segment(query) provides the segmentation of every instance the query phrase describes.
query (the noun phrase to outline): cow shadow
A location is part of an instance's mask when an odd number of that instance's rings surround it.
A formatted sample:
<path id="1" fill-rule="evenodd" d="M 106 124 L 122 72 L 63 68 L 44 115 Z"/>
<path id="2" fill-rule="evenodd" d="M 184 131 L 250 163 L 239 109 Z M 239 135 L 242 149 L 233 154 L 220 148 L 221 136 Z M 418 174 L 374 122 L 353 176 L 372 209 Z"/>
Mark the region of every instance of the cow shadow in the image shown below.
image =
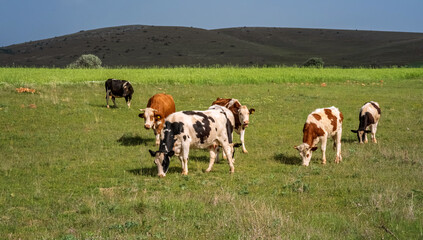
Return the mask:
<path id="1" fill-rule="evenodd" d="M 133 146 L 144 145 L 146 146 L 150 144 L 155 142 L 155 139 L 151 138 L 144 138 L 140 136 L 136 135 L 129 134 L 125 134 L 117 140 L 117 142 L 124 146 Z"/>
<path id="2" fill-rule="evenodd" d="M 202 156 L 197 156 L 193 155 L 195 156 L 189 156 L 189 160 L 197 161 L 202 162 L 207 162 L 207 164 L 210 160 L 210 156 L 200 155 Z"/>
<path id="3" fill-rule="evenodd" d="M 274 160 L 275 160 L 284 164 L 291 165 L 301 165 L 302 163 L 302 161 L 300 157 L 298 156 L 288 156 L 282 153 L 279 153 L 274 155 Z"/>
<path id="4" fill-rule="evenodd" d="M 341 145 L 343 143 L 358 143 L 358 142 L 357 138 L 350 138 L 346 139 L 342 139 L 341 141 Z"/>
<path id="5" fill-rule="evenodd" d="M 156 166 L 151 166 L 153 167 L 145 167 L 127 170 L 126 171 L 134 175 L 139 176 L 144 176 L 157 177 L 157 175 L 158 171 Z M 177 167 L 175 166 L 173 167 L 169 167 L 167 174 L 174 173 L 181 173 L 181 167 Z"/>

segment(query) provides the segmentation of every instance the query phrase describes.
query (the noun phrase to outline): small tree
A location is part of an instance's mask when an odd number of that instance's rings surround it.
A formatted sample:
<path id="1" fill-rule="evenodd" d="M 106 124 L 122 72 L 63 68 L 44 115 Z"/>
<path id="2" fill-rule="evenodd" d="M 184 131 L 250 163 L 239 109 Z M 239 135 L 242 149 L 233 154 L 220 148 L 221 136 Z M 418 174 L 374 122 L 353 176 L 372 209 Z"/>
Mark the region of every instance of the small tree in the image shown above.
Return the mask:
<path id="1" fill-rule="evenodd" d="M 324 64 L 324 60 L 323 62 L 322 58 L 312 57 L 313 58 L 309 58 L 303 65 L 305 67 L 310 67 L 323 68 Z"/>
<path id="2" fill-rule="evenodd" d="M 92 54 L 84 54 L 86 55 L 81 55 L 77 60 L 67 66 L 70 68 L 101 68 L 102 62 L 98 57 Z"/>

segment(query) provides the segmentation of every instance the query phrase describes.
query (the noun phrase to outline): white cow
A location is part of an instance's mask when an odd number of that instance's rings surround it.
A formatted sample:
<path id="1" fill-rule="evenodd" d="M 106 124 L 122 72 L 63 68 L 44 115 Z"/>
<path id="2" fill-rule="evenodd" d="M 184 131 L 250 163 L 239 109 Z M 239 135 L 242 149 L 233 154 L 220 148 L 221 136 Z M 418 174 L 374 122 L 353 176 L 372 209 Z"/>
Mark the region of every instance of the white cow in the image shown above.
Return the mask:
<path id="1" fill-rule="evenodd" d="M 234 167 L 232 135 L 234 124 L 234 117 L 230 110 L 220 106 L 219 108 L 202 111 L 186 111 L 176 112 L 168 116 L 165 120 L 165 126 L 161 135 L 159 150 L 155 152 L 149 149 L 150 153 L 154 158 L 158 169 L 158 177 L 165 177 L 167 171 L 170 163 L 170 159 L 176 152 L 181 162 L 183 175 L 188 175 L 188 161 L 189 151 L 191 147 L 203 149 L 209 149 L 210 155 L 210 159 L 209 166 L 205 172 L 211 171 L 216 158 L 218 146 L 221 146 L 228 157 L 228 163 L 230 168 L 230 172 L 234 173 Z"/>
<path id="2" fill-rule="evenodd" d="M 368 142 L 367 137 L 367 133 L 371 132 L 372 142 L 377 143 L 376 137 L 376 133 L 378 124 L 381 114 L 381 110 L 378 103 L 373 101 L 371 101 L 366 103 L 361 107 L 359 115 L 359 126 L 358 130 L 351 130 L 352 132 L 357 133 L 357 136 L 359 143 L 366 143 Z M 366 129 L 370 127 L 371 131 L 370 131 Z"/>
<path id="3" fill-rule="evenodd" d="M 310 114 L 308 116 L 303 128 L 303 143 L 299 145 L 294 147 L 298 150 L 302 159 L 302 163 L 304 166 L 308 166 L 310 162 L 313 151 L 317 150 L 317 145 L 320 140 L 322 141 L 321 148 L 323 156 L 322 163 L 326 165 L 326 156 L 325 156 L 327 140 L 328 137 L 332 137 L 334 140 L 334 146 L 336 149 L 336 157 L 335 162 L 338 163 L 342 160 L 341 151 L 341 141 L 342 129 L 343 115 L 337 108 L 333 106 L 329 108 L 317 109 Z"/>

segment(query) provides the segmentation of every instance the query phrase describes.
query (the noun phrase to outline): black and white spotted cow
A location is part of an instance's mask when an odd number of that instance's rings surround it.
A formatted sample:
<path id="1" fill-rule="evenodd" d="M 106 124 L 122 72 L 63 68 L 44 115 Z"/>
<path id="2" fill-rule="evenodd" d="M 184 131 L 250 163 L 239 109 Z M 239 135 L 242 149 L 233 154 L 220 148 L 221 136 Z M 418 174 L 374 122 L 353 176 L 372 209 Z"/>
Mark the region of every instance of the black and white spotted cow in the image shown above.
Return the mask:
<path id="1" fill-rule="evenodd" d="M 115 100 L 116 96 L 118 98 L 124 97 L 128 106 L 128 108 L 130 108 L 132 96 L 134 92 L 134 90 L 130 82 L 124 80 L 108 79 L 105 83 L 106 94 L 106 98 L 107 108 L 109 108 L 109 98 L 113 98 L 112 99 L 114 106 L 116 106 Z"/>
<path id="2" fill-rule="evenodd" d="M 359 143 L 366 143 L 368 142 L 367 137 L 367 133 L 371 133 L 372 142 L 377 143 L 376 137 L 376 133 L 378 124 L 381 114 L 381 110 L 378 103 L 373 101 L 371 101 L 366 103 L 361 107 L 359 115 L 359 126 L 358 130 L 351 130 L 352 132 L 357 133 L 357 136 Z M 366 129 L 370 127 L 371 131 Z"/>
<path id="3" fill-rule="evenodd" d="M 174 154 L 178 155 L 181 162 L 183 175 L 188 175 L 188 159 L 190 147 L 204 149 L 209 149 L 210 155 L 210 159 L 209 166 L 205 172 L 211 171 L 217 155 L 217 148 L 221 145 L 228 158 L 228 163 L 230 168 L 230 172 L 234 173 L 234 167 L 232 135 L 234 124 L 234 115 L 226 108 L 218 106 L 216 109 L 211 109 L 204 111 L 186 111 L 176 112 L 168 116 L 165 120 L 165 126 L 161 134 L 160 146 L 158 151 L 149 150 L 150 154 L 155 158 L 154 162 L 156 163 L 159 177 L 165 177 L 167 171 L 170 163 L 170 159 Z"/>

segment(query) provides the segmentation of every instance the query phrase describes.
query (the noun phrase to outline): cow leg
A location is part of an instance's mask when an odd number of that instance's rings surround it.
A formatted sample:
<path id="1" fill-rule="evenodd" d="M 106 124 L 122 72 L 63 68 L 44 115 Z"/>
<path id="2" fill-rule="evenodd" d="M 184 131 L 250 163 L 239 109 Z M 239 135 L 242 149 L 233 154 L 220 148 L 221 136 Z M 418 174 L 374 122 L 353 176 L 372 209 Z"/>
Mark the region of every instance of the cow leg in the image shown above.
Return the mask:
<path id="1" fill-rule="evenodd" d="M 232 151 L 230 146 L 226 143 L 227 144 L 222 144 L 223 149 L 226 154 L 228 161 L 228 163 L 230 167 L 230 173 L 234 173 L 234 166 L 233 161 L 234 163 L 232 156 Z"/>
<path id="2" fill-rule="evenodd" d="M 341 149 L 341 142 L 342 130 L 339 130 L 336 135 L 336 139 L 334 139 L 336 144 L 336 156 L 335 163 L 340 163 L 341 160 L 342 162 Z"/>
<path id="3" fill-rule="evenodd" d="M 366 131 L 364 131 L 363 135 L 364 133 L 364 143 L 368 143 L 368 140 Z M 369 127 L 365 128 L 366 129 Z"/>
<path id="4" fill-rule="evenodd" d="M 107 90 L 106 93 L 106 100 L 107 108 L 110 108 L 109 104 L 110 90 Z"/>
<path id="5" fill-rule="evenodd" d="M 128 96 L 126 96 L 125 99 L 128 106 L 128 108 L 130 108 L 131 102 L 131 98 Z"/>
<path id="6" fill-rule="evenodd" d="M 182 157 L 182 166 L 183 164 L 182 171 L 182 175 L 188 175 L 188 164 L 189 148 L 190 144 L 189 141 L 186 141 L 182 143 L 182 148 L 183 150 L 181 155 Z"/>
<path id="7" fill-rule="evenodd" d="M 245 129 L 242 129 L 240 133 L 240 138 L 242 145 L 242 149 L 243 153 L 248 153 L 247 148 L 246 150 L 244 139 L 245 133 Z"/>
<path id="8" fill-rule="evenodd" d="M 155 138 L 155 144 L 158 146 L 160 143 L 160 134 L 156 131 L 157 130 L 153 128 L 153 129 L 155 136 L 156 140 Z"/>
<path id="9" fill-rule="evenodd" d="M 112 100 L 114 104 L 114 107 L 116 107 L 115 98 L 116 97 L 112 96 Z"/>
<path id="10" fill-rule="evenodd" d="M 212 147 L 209 147 L 210 157 L 209 167 L 206 170 L 206 172 L 210 172 L 211 171 L 215 161 L 217 154 L 217 148 L 213 147 L 215 146 L 210 146 Z"/>
<path id="11" fill-rule="evenodd" d="M 373 143 L 377 143 L 376 136 L 377 127 L 378 123 L 374 123 L 376 124 L 371 125 L 371 133 L 372 141 Z"/>
<path id="12" fill-rule="evenodd" d="M 322 156 L 322 164 L 326 164 L 326 154 L 325 156 L 327 141 L 327 136 L 323 136 L 321 144 Z"/>

